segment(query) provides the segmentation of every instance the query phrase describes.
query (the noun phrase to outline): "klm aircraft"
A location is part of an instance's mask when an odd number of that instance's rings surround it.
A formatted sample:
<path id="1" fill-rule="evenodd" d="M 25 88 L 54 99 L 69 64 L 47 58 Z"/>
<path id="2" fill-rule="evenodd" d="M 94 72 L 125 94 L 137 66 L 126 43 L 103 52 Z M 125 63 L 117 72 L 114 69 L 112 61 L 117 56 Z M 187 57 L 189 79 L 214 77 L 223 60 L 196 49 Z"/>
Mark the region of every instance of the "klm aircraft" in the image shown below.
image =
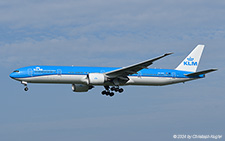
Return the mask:
<path id="1" fill-rule="evenodd" d="M 144 61 L 139 63 L 124 67 L 120 68 L 112 67 L 89 67 L 67 66 L 34 66 L 24 67 L 16 70 L 10 74 L 11 78 L 21 82 L 25 86 L 24 90 L 28 91 L 27 83 L 49 83 L 68 84 L 72 84 L 72 90 L 75 92 L 86 92 L 91 89 L 95 86 L 104 86 L 105 90 L 102 91 L 102 95 L 113 96 L 115 91 L 116 92 L 122 93 L 124 90 L 119 86 L 132 85 L 161 86 L 184 82 L 199 79 L 205 77 L 205 74 L 216 70 L 218 69 L 210 69 L 196 72 L 204 47 L 204 45 L 199 45 L 174 69 L 155 69 L 147 68 L 154 62 L 160 59 L 172 54 L 173 53 L 167 53 L 158 57 Z"/>

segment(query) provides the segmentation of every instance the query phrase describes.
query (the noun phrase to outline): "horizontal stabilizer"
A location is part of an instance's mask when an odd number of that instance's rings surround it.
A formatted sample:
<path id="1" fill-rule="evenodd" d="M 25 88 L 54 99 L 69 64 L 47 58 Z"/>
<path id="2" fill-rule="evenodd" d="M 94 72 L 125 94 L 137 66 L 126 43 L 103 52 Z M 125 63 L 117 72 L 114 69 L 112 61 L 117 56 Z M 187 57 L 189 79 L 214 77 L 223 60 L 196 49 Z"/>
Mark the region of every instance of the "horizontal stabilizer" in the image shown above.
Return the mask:
<path id="1" fill-rule="evenodd" d="M 219 70 L 217 69 L 208 69 L 210 70 L 206 70 L 193 73 L 187 74 L 185 75 L 188 76 L 196 76 L 208 73 Z"/>

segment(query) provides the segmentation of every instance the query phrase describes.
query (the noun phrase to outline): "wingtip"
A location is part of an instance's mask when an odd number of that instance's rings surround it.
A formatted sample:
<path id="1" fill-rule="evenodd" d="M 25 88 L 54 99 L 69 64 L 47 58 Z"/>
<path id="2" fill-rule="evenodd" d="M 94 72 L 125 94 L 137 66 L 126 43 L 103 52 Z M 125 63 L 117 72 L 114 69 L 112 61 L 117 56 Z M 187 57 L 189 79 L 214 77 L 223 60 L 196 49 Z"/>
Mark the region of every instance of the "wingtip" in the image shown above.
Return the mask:
<path id="1" fill-rule="evenodd" d="M 219 69 L 216 68 L 214 68 L 210 70 L 214 71 L 217 71 Z"/>
<path id="2" fill-rule="evenodd" d="M 169 53 L 164 54 L 165 56 L 173 54 L 173 52 L 169 52 Z"/>

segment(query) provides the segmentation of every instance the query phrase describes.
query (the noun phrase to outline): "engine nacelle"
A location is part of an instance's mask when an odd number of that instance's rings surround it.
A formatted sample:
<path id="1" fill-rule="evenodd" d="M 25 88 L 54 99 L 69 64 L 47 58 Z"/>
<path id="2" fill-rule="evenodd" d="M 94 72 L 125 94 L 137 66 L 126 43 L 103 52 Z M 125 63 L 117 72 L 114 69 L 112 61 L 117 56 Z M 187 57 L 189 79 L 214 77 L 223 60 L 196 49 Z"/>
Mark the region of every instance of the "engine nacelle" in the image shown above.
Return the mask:
<path id="1" fill-rule="evenodd" d="M 94 87 L 92 86 L 91 86 L 80 84 L 72 84 L 72 88 L 73 92 L 86 92 L 90 89 Z"/>
<path id="2" fill-rule="evenodd" d="M 100 73 L 90 73 L 89 75 L 88 73 L 89 84 L 94 85 L 100 85 L 104 84 L 107 80 L 107 79 L 104 74 Z"/>

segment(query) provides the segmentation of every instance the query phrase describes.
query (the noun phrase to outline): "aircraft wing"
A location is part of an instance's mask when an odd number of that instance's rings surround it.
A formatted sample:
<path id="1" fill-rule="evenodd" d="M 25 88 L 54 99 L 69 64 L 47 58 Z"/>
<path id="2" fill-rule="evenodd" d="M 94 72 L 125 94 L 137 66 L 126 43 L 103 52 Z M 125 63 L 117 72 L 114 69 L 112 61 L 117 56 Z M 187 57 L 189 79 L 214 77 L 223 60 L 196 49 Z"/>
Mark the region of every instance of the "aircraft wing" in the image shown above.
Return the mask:
<path id="1" fill-rule="evenodd" d="M 133 74 L 137 74 L 137 72 L 143 69 L 148 67 L 149 65 L 153 64 L 153 62 L 162 58 L 169 55 L 174 54 L 172 53 L 167 53 L 165 54 L 155 58 L 144 61 L 136 64 L 125 67 L 115 70 L 108 72 L 107 72 L 104 74 L 112 78 L 123 76 L 127 76 Z"/>
<path id="2" fill-rule="evenodd" d="M 208 73 L 219 70 L 217 69 L 208 69 L 210 70 L 206 70 L 193 73 L 187 74 L 185 75 L 188 76 L 196 76 Z"/>

